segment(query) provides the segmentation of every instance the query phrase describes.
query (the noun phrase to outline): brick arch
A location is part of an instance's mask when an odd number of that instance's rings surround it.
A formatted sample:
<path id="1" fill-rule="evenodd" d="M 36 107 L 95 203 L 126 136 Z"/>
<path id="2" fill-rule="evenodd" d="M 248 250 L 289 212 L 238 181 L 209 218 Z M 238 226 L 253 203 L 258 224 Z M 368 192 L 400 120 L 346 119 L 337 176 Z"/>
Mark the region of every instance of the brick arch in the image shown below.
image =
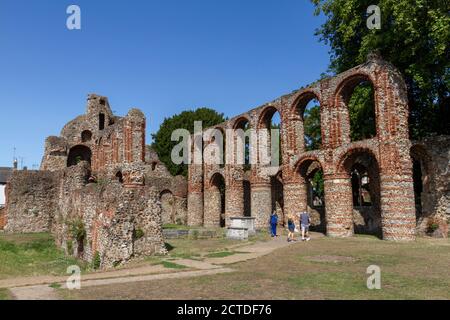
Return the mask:
<path id="1" fill-rule="evenodd" d="M 315 162 L 317 162 L 324 171 L 324 166 L 322 162 L 317 155 L 305 155 L 298 160 L 295 166 L 295 172 L 298 174 L 303 175 L 302 169 L 308 169 L 311 164 Z M 307 166 L 307 168 L 303 168 L 306 166 Z M 305 172 L 304 172 L 305 174 L 307 173 Z"/>
<path id="2" fill-rule="evenodd" d="M 253 127 L 252 126 L 251 122 L 250 117 L 246 116 L 240 116 L 232 122 L 232 126 L 231 127 L 233 130 L 238 129 L 240 124 L 244 122 L 247 122 L 249 126 L 249 127 Z"/>
<path id="3" fill-rule="evenodd" d="M 288 146 L 297 153 L 304 152 L 306 148 L 305 143 L 304 120 L 304 115 L 306 107 L 312 100 L 316 100 L 319 102 L 320 110 L 320 121 L 322 145 L 324 145 L 325 139 L 326 141 L 325 134 L 326 133 L 323 116 L 324 110 L 323 111 L 324 106 L 322 102 L 321 93 L 314 89 L 307 89 L 298 93 L 292 104 L 288 108 L 289 117 L 288 130 L 289 131 L 288 138 Z"/>
<path id="4" fill-rule="evenodd" d="M 281 121 L 281 126 L 283 126 L 283 116 L 282 112 L 280 108 L 272 104 L 263 108 L 260 112 L 258 117 L 257 128 L 258 129 L 263 129 L 267 127 L 265 123 L 263 122 L 265 121 L 272 117 L 277 111 L 280 115 Z"/>
<path id="5" fill-rule="evenodd" d="M 381 173 L 380 162 L 377 152 L 374 151 L 371 147 L 365 146 L 357 146 L 346 150 L 346 152 L 342 153 L 338 158 L 337 164 L 336 167 L 336 173 L 339 174 L 343 174 L 347 175 L 348 174 L 350 169 L 348 166 L 349 165 L 348 161 L 349 161 L 354 157 L 361 154 L 367 154 L 371 156 L 375 159 L 377 163 L 378 169 Z"/>
<path id="6" fill-rule="evenodd" d="M 241 156 L 240 152 L 239 147 L 241 147 L 239 137 L 240 137 L 237 130 L 243 130 L 245 135 L 249 133 L 244 130 L 245 129 L 243 124 L 246 123 L 248 126 L 247 130 L 252 128 L 251 118 L 246 115 L 244 115 L 239 117 L 230 123 L 230 127 L 232 130 L 232 140 L 233 138 L 232 144 L 228 146 L 232 150 L 227 150 L 232 153 L 231 157 L 230 159 L 234 165 L 238 165 L 238 160 L 243 160 L 237 155 Z M 246 153 L 245 141 L 243 141 L 244 145 L 243 144 L 244 150 L 244 164 L 245 162 L 245 151 Z M 249 152 L 251 152 L 251 133 L 249 135 L 250 141 Z M 249 154 L 250 159 L 252 154 Z"/>
<path id="7" fill-rule="evenodd" d="M 361 83 L 365 81 L 369 82 L 372 85 L 374 92 L 373 100 L 374 98 L 375 130 L 376 137 L 379 135 L 379 112 L 378 108 L 376 79 L 372 75 L 361 70 L 348 76 L 341 80 L 337 86 L 334 95 L 334 107 L 332 108 L 332 112 L 337 112 L 336 117 L 336 122 L 331 124 L 333 130 L 332 135 L 334 138 L 333 146 L 336 147 L 339 145 L 351 142 L 350 134 L 351 130 L 350 118 L 348 106 L 348 103 L 356 87 Z"/>
<path id="8" fill-rule="evenodd" d="M 359 71 L 350 75 L 341 80 L 337 86 L 334 95 L 334 101 L 337 106 L 342 98 L 346 99 L 350 98 L 351 94 L 356 86 L 363 81 L 367 81 L 371 83 L 376 91 L 376 79 L 374 79 L 372 75 L 363 71 Z"/>
<path id="9" fill-rule="evenodd" d="M 70 167 L 75 165 L 80 161 L 87 161 L 90 165 L 92 161 L 92 151 L 88 146 L 81 144 L 71 147 L 69 150 L 67 161 L 67 167 Z"/>
<path id="10" fill-rule="evenodd" d="M 321 107 L 322 109 L 322 98 L 320 93 L 313 89 L 307 89 L 305 90 L 300 92 L 294 100 L 289 109 L 289 113 L 291 117 L 291 119 L 303 120 L 303 114 L 306 106 L 310 101 L 314 99 L 318 100 Z M 303 110 L 302 111 L 301 113 L 297 112 L 299 107 Z"/>
<path id="11" fill-rule="evenodd" d="M 207 187 L 210 188 L 214 187 L 215 186 L 215 182 L 217 182 L 217 179 L 223 179 L 225 185 L 227 188 L 227 184 L 226 182 L 225 175 L 221 172 L 217 171 L 210 173 L 210 177 L 207 181 Z"/>

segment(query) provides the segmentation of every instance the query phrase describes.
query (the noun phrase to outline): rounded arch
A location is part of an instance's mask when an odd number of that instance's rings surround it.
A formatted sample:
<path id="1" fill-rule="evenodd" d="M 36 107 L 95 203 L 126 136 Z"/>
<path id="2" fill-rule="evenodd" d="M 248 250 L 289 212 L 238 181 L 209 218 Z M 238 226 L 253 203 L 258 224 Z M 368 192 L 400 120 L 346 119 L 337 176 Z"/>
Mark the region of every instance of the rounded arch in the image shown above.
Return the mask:
<path id="1" fill-rule="evenodd" d="M 377 162 L 377 166 L 379 164 L 379 160 L 376 152 L 370 148 L 368 147 L 355 147 L 347 150 L 337 158 L 340 160 L 338 160 L 336 168 L 336 172 L 342 174 L 347 174 L 350 172 L 351 162 L 360 155 L 367 154 L 374 158 Z"/>
<path id="2" fill-rule="evenodd" d="M 92 139 L 92 132 L 89 130 L 84 130 L 81 134 L 81 140 L 83 143 L 90 142 Z"/>
<path id="3" fill-rule="evenodd" d="M 374 87 L 375 81 L 370 74 L 362 72 L 358 72 L 342 79 L 336 87 L 334 95 L 336 104 L 342 100 L 339 99 L 349 99 L 353 89 L 360 83 L 365 81 L 370 82 Z"/>
<path id="4" fill-rule="evenodd" d="M 225 182 L 225 178 L 221 173 L 217 172 L 212 175 L 210 180 L 209 197 L 210 198 L 206 200 L 211 203 L 209 205 L 211 212 L 211 221 L 213 221 L 213 224 L 219 226 L 223 228 L 226 224 L 225 209 L 225 196 L 226 198 L 225 189 L 226 187 Z"/>
<path id="5" fill-rule="evenodd" d="M 291 117 L 295 119 L 296 118 L 302 119 L 302 115 L 301 115 L 304 111 L 304 109 L 311 100 L 317 100 L 319 103 L 322 108 L 322 106 L 321 97 L 319 93 L 312 89 L 306 89 L 308 90 L 301 91 L 297 96 L 292 104 L 290 108 L 290 113 Z M 298 112 L 301 111 L 303 112 Z"/>
<path id="6" fill-rule="evenodd" d="M 88 147 L 84 145 L 76 145 L 70 149 L 67 161 L 67 167 L 76 166 L 79 162 L 84 161 L 88 162 L 91 166 L 92 153 L 91 149 Z"/>
<path id="7" fill-rule="evenodd" d="M 295 166 L 295 171 L 304 177 L 308 174 L 308 168 L 312 165 L 310 164 L 316 163 L 322 168 L 324 167 L 320 159 L 315 155 L 305 155 L 298 160 Z"/>
<path id="8" fill-rule="evenodd" d="M 231 128 L 233 129 L 233 141 L 232 148 L 235 149 L 230 151 L 233 152 L 233 164 L 242 166 L 244 171 L 250 170 L 251 166 L 251 161 L 252 155 L 250 154 L 252 149 L 251 146 L 252 145 L 251 132 L 249 131 L 251 128 L 251 123 L 248 117 L 244 116 L 241 116 L 234 121 Z"/>
<path id="9" fill-rule="evenodd" d="M 267 166 L 276 167 L 282 165 L 283 161 L 283 148 L 286 143 L 283 139 L 282 132 L 284 127 L 282 111 L 274 105 L 268 105 L 261 110 L 258 120 L 257 136 L 258 134 L 258 163 L 263 166 Z M 274 132 L 273 129 L 279 128 L 278 134 L 274 136 Z M 277 114 L 279 117 L 279 123 L 277 123 L 276 118 Z M 275 141 L 275 145 L 271 143 Z M 265 152 L 261 152 L 265 149 Z"/>
<path id="10" fill-rule="evenodd" d="M 264 107 L 260 113 L 258 119 L 258 129 L 264 129 L 269 127 L 270 126 L 270 122 L 273 116 L 278 112 L 280 116 L 280 120 L 282 124 L 282 113 L 280 109 L 273 105 L 269 105 L 265 107 Z"/>
<path id="11" fill-rule="evenodd" d="M 204 156 L 207 156 L 207 164 L 216 165 L 222 168 L 225 166 L 226 160 L 226 129 L 221 126 L 217 126 L 206 129 L 204 138 L 205 140 L 203 144 L 203 152 Z"/>
<path id="12" fill-rule="evenodd" d="M 234 120 L 232 127 L 233 130 L 240 129 L 244 129 L 248 123 L 248 127 L 251 127 L 251 122 L 249 118 L 250 117 L 245 116 L 241 116 Z"/>
<path id="13" fill-rule="evenodd" d="M 378 135 L 377 108 L 375 79 L 370 74 L 363 72 L 358 72 L 345 78 L 337 85 L 334 97 L 335 105 L 339 111 L 344 113 L 344 117 L 339 119 L 337 124 L 342 130 L 344 135 L 337 140 L 350 141 L 358 141 L 372 138 Z M 352 109 L 352 105 L 356 105 L 360 108 Z M 353 95 L 357 92 L 356 96 Z"/>
<path id="14" fill-rule="evenodd" d="M 311 89 L 300 92 L 290 108 L 290 117 L 292 134 L 292 138 L 290 140 L 291 147 L 297 152 L 317 150 L 321 148 L 323 139 L 322 120 L 322 104 L 320 99 L 320 95 Z"/>
<path id="15" fill-rule="evenodd" d="M 326 228 L 326 218 L 325 197 L 324 174 L 323 166 L 319 158 L 315 155 L 306 155 L 297 162 L 296 173 L 302 177 L 301 182 L 304 186 L 303 206 L 309 213 L 311 217 L 312 229 L 319 232 L 325 232 Z"/>
<path id="16" fill-rule="evenodd" d="M 381 198 L 380 171 L 379 160 L 375 153 L 369 148 L 360 147 L 350 149 L 340 158 L 338 170 L 347 176 L 349 180 L 348 199 L 352 201 L 351 205 L 353 218 L 354 229 L 355 233 L 372 234 L 376 235 L 382 238 Z"/>
<path id="17" fill-rule="evenodd" d="M 220 172 L 216 172 L 212 174 L 210 179 L 209 180 L 209 187 L 213 187 L 218 185 L 218 183 L 223 183 L 225 186 L 225 180 L 224 175 Z"/>

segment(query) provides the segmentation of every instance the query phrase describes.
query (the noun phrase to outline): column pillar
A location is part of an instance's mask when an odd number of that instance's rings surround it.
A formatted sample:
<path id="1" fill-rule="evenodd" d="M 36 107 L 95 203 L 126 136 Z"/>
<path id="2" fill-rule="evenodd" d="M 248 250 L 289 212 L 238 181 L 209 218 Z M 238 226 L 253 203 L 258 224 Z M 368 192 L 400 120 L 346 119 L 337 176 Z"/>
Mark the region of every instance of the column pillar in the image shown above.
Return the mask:
<path id="1" fill-rule="evenodd" d="M 191 164 L 188 169 L 188 196 L 187 203 L 188 201 L 187 226 L 203 226 L 204 205 L 203 182 L 203 165 Z"/>
<path id="2" fill-rule="evenodd" d="M 307 194 L 306 183 L 304 179 L 301 179 L 301 181 L 291 182 L 284 184 L 284 193 L 283 197 L 284 201 L 284 208 L 286 216 L 294 216 L 299 213 L 307 210 Z"/>
<path id="3" fill-rule="evenodd" d="M 226 226 L 230 226 L 230 217 L 242 217 L 244 214 L 244 192 L 243 181 L 234 181 L 236 182 L 231 182 L 230 186 L 226 188 L 225 195 L 225 210 Z"/>
<path id="4" fill-rule="evenodd" d="M 381 205 L 382 227 L 383 240 L 402 241 L 410 241 L 415 240 L 415 233 L 416 221 L 414 195 L 413 180 L 411 176 L 405 176 L 401 175 L 395 176 L 384 176 L 382 175 L 380 179 L 380 189 L 381 197 L 380 201 Z"/>
<path id="5" fill-rule="evenodd" d="M 325 201 L 326 211 L 327 235 L 331 237 L 349 237 L 353 235 L 353 203 L 351 179 L 346 175 L 330 175 L 324 177 Z"/>
<path id="6" fill-rule="evenodd" d="M 259 183 L 257 184 L 252 184 L 251 191 L 251 213 L 252 217 L 256 218 L 255 223 L 255 229 L 264 229 L 268 228 L 270 216 L 272 209 L 271 187 L 270 183 Z"/>
<path id="7" fill-rule="evenodd" d="M 205 190 L 204 209 L 204 227 L 220 227 L 221 205 L 221 195 L 220 191 L 217 187 L 213 186 Z"/>

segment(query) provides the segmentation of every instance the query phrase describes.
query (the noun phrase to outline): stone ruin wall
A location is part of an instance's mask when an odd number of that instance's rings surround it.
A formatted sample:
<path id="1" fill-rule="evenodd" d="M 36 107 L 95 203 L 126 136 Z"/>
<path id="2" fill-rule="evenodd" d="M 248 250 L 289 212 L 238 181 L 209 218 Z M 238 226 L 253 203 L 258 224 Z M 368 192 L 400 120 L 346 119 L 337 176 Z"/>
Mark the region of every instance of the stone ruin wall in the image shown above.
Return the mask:
<path id="1" fill-rule="evenodd" d="M 127 261 L 134 257 L 166 252 L 162 230 L 163 216 L 166 223 L 186 222 L 187 218 L 186 198 L 187 194 L 187 183 L 183 177 L 172 177 L 151 148 L 145 145 L 145 117 L 138 109 L 132 109 L 124 119 L 111 114 L 107 98 L 95 95 L 89 95 L 86 114 L 78 117 L 65 126 L 59 137 L 50 137 L 46 139 L 45 152 L 40 171 L 15 171 L 7 185 L 6 232 L 51 232 L 55 235 L 57 244 L 64 248 L 68 254 L 92 261 L 99 256 L 102 268 L 108 268 Z M 81 224 L 85 231 L 84 240 L 76 239 L 74 229 L 76 224 Z M 162 195 L 171 194 L 170 207 L 162 205 Z M 104 113 L 104 127 L 99 126 L 99 113 Z M 171 212 L 171 216 L 166 218 L 167 212 Z M 78 158 L 74 159 L 73 150 Z"/>
<path id="2" fill-rule="evenodd" d="M 280 177 L 283 185 L 284 216 L 294 215 L 301 211 L 308 210 L 314 212 L 313 219 L 320 220 L 328 236 L 339 237 L 351 236 L 360 227 L 381 232 L 385 240 L 414 240 L 416 233 L 416 210 L 414 200 L 414 188 L 410 150 L 413 143 L 409 140 L 408 123 L 408 107 L 406 85 L 401 75 L 396 68 L 376 55 L 371 55 L 366 63 L 333 77 L 322 80 L 257 108 L 237 116 L 215 127 L 222 131 L 238 128 L 242 122 L 247 122 L 260 135 L 261 129 L 266 129 L 266 119 L 277 111 L 281 117 L 281 131 L 282 165 L 278 167 L 264 167 L 258 164 L 245 171 L 243 166 L 230 163 L 223 165 L 190 165 L 188 180 L 188 225 L 218 226 L 220 211 L 218 198 L 220 193 L 215 182 L 221 176 L 225 182 L 225 211 L 227 226 L 230 217 L 243 215 L 245 203 L 243 196 L 243 182 L 251 183 L 251 216 L 256 218 L 256 228 L 267 229 L 272 208 L 272 196 L 271 177 Z M 353 88 L 363 81 L 369 81 L 374 89 L 376 136 L 362 141 L 350 141 L 350 123 L 347 105 Z M 350 168 L 359 161 L 365 161 L 371 166 L 372 178 L 379 185 L 373 188 L 379 197 L 371 208 L 353 208 Z M 302 111 L 311 99 L 317 99 L 321 107 L 321 127 L 322 145 L 319 150 L 305 151 Z M 311 166 L 319 166 L 324 174 L 325 204 L 322 212 L 308 207 L 306 180 Z M 257 151 L 268 146 L 264 141 L 250 147 Z M 194 147 L 198 144 L 194 136 Z M 204 154 L 204 159 L 210 155 Z"/>
<path id="3" fill-rule="evenodd" d="M 450 223 L 450 136 L 437 136 L 430 137 L 418 142 L 413 142 L 413 146 L 411 150 L 411 155 L 413 159 L 421 164 L 422 172 L 422 181 L 423 189 L 420 198 L 420 202 L 417 207 L 418 217 L 417 229 L 419 234 L 429 233 L 429 229 L 431 224 L 439 225 L 439 229 L 434 231 L 436 236 L 445 236 L 448 232 L 448 226 Z"/>
<path id="4" fill-rule="evenodd" d="M 14 171 L 12 176 L 8 183 L 6 191 L 7 199 L 6 208 L 6 221 L 5 232 L 35 233 L 51 231 L 53 227 L 55 208 L 57 207 L 58 187 L 58 181 L 61 176 L 55 172 L 31 171 Z"/>

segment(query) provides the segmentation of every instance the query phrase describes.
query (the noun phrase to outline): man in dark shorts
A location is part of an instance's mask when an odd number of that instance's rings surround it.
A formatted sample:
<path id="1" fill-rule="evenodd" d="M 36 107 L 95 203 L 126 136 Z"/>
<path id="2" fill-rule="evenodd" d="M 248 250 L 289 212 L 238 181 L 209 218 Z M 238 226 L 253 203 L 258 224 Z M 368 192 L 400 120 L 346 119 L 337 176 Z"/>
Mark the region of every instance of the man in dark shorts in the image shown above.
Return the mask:
<path id="1" fill-rule="evenodd" d="M 309 234 L 310 220 L 311 222 L 309 214 L 306 212 L 302 212 L 300 216 L 300 221 L 302 236 L 302 241 L 309 241 L 310 239 Z"/>

